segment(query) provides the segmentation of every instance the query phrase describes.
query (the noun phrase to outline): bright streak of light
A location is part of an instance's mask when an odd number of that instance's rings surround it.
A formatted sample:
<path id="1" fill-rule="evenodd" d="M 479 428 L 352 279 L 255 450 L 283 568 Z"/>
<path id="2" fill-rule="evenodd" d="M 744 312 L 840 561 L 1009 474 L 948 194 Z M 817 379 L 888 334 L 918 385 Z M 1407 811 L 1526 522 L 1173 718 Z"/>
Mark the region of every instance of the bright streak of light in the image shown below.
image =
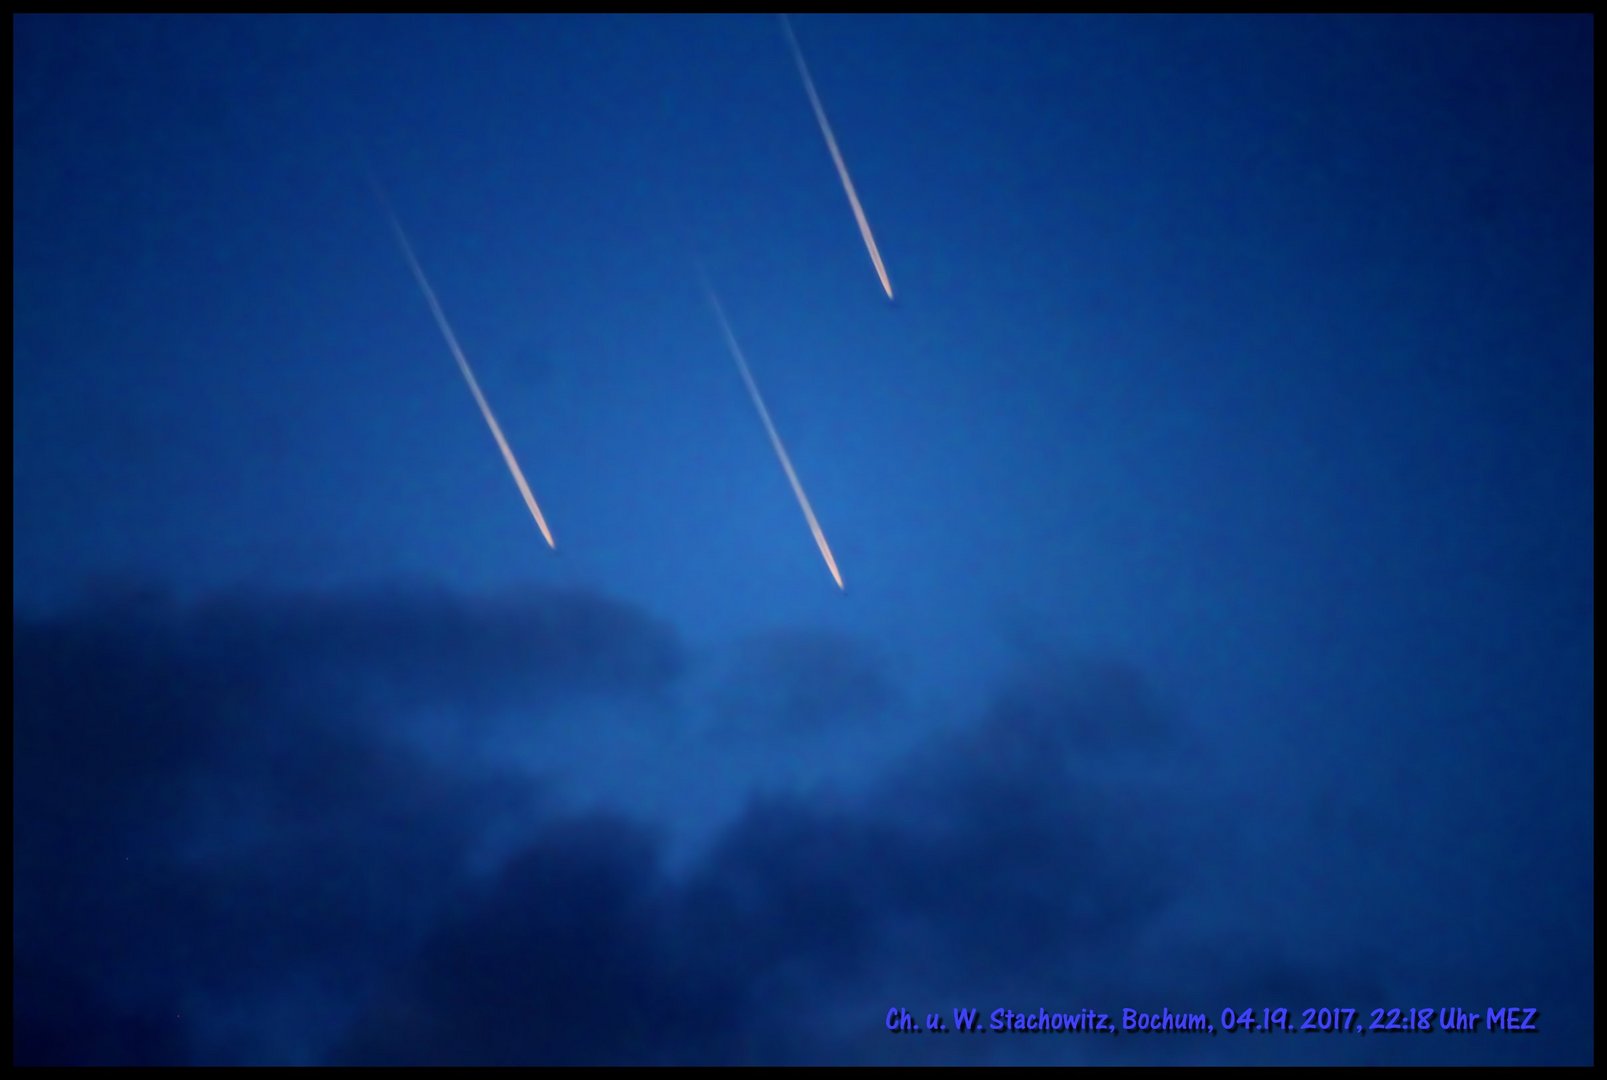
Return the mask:
<path id="1" fill-rule="evenodd" d="M 793 490 L 820 552 L 833 578 L 840 590 L 845 590 L 843 580 L 828 544 L 770 415 L 714 289 L 705 281 L 705 288 L 729 348 L 775 451 Z"/>
<path id="2" fill-rule="evenodd" d="M 877 274 L 889 300 L 893 300 L 893 290 L 881 256 L 843 158 L 788 18 L 783 14 L 780 18 L 809 99 L 833 160 Z"/>
<path id="3" fill-rule="evenodd" d="M 406 261 L 456 361 L 531 514 L 550 548 L 557 548 L 553 536 L 518 463 L 481 389 L 469 363 L 447 319 L 440 303 L 419 262 L 403 227 L 376 182 L 375 192 L 386 215 Z"/>

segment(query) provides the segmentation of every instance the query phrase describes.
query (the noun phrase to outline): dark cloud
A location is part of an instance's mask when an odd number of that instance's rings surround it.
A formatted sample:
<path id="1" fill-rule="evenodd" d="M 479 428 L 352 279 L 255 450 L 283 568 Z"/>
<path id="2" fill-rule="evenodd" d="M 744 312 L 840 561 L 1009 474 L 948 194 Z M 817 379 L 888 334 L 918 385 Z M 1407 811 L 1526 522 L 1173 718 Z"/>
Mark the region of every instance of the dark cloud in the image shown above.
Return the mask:
<path id="1" fill-rule="evenodd" d="M 575 817 L 492 759 L 430 751 L 400 735 L 405 709 L 444 710 L 453 725 L 476 723 L 478 707 L 558 708 L 573 695 L 660 695 L 684 665 L 674 635 L 624 606 L 574 593 L 486 601 L 400 589 L 296 598 L 235 596 L 192 606 L 141 591 L 105 595 L 72 615 L 15 620 L 15 1060 L 137 1063 L 317 1061 L 432 1064 L 1233 1061 L 1331 1061 L 1306 1042 L 1216 1041 L 1195 1052 L 1176 1040 L 900 1039 L 881 1029 L 886 1009 L 1175 1007 L 1218 1013 L 1226 1004 L 1343 1002 L 1362 1009 L 1395 1000 L 1389 942 L 1346 911 L 1374 852 L 1334 848 L 1335 836 L 1242 792 L 1215 806 L 1198 776 L 1214 766 L 1131 668 L 1042 658 L 1002 687 L 974 722 L 934 734 L 854 794 L 782 792 L 755 797 L 686 863 L 670 864 L 668 836 L 606 809 Z M 785 683 L 756 681 L 749 690 L 756 723 L 794 723 L 798 700 Z M 780 666 L 807 669 L 822 653 L 780 646 Z M 822 648 L 830 671 L 853 649 L 839 641 Z M 1413 1060 L 1444 1060 L 1439 1044 L 1419 1043 Z M 1294 844 L 1268 843 L 1270 825 L 1282 823 Z M 503 855 L 476 858 L 498 836 Z M 1304 861 L 1267 863 L 1295 849 Z"/>
<path id="2" fill-rule="evenodd" d="M 670 632 L 623 605 L 578 593 L 537 593 L 488 601 L 401 587 L 298 597 L 233 596 L 190 606 L 148 590 L 101 591 L 86 607 L 62 616 L 14 619 L 15 926 L 43 986 L 85 981 L 108 1000 L 239 1001 L 311 980 L 348 1003 L 431 926 L 437 909 L 464 883 L 483 840 L 534 818 L 540 797 L 527 779 L 423 752 L 395 734 L 406 711 L 446 707 L 471 723 L 475 708 L 515 703 L 533 712 L 569 694 L 658 694 L 681 670 L 680 646 Z M 163 1013 L 159 1040 L 108 1005 L 105 1038 L 86 1031 L 78 1060 L 147 1061 L 273 1053 L 263 1044 L 203 1036 L 199 1017 L 185 1027 L 192 1041 L 175 1043 Z M 55 1060 L 75 1052 L 52 1033 L 52 1010 L 17 1011 L 19 1057 Z"/>
<path id="3" fill-rule="evenodd" d="M 1053 757 L 1128 749 L 1154 751 L 1177 734 L 1172 718 L 1137 671 L 1121 663 L 1060 660 L 1035 664 L 1006 684 L 989 711 L 989 732 L 1009 730 L 1015 733 L 1013 744 L 1025 750 L 1047 752 Z"/>
<path id="4" fill-rule="evenodd" d="M 946 736 L 866 795 L 834 804 L 817 798 L 775 797 L 756 800 L 717 840 L 689 874 L 674 878 L 656 865 L 650 840 L 615 821 L 559 824 L 530 847 L 472 910 L 437 932 L 406 976 L 382 995 L 341 1053 L 350 1062 L 591 1063 L 832 1061 L 859 1055 L 851 1033 L 880 1023 L 881 1011 L 864 1001 L 868 986 L 905 991 L 930 978 L 1011 981 L 1089 963 L 1134 937 L 1173 900 L 1184 879 L 1161 819 L 1135 812 L 1112 832 L 1108 801 L 1076 778 L 1075 734 L 1055 744 L 1061 714 L 1049 705 L 1023 712 L 1018 687 L 980 728 Z M 822 1004 L 836 1000 L 864 1006 L 845 1032 L 834 1029 Z M 1126 721 L 1149 720 L 1133 713 L 1133 695 L 1115 695 Z"/>
<path id="5" fill-rule="evenodd" d="M 557 692 L 603 690 L 611 693 L 660 691 L 680 674 L 684 660 L 675 634 L 630 607 L 587 592 L 547 590 L 469 598 L 440 589 L 376 588 L 364 593 L 316 594 L 269 601 L 257 596 L 215 600 L 195 612 L 193 626 L 201 646 L 221 656 L 257 658 L 268 669 L 289 667 L 325 672 L 334 677 L 373 675 L 388 689 L 416 701 L 490 707 L 513 699 L 525 704 Z"/>
<path id="6" fill-rule="evenodd" d="M 898 695 L 881 659 L 871 648 L 852 638 L 829 631 L 790 628 L 753 636 L 740 643 L 716 695 L 716 705 L 727 730 L 754 731 L 758 720 L 771 734 L 778 727 L 789 732 L 814 731 L 865 719 L 891 706 Z"/>
<path id="7" fill-rule="evenodd" d="M 506 1065 L 535 1062 L 648 1062 L 672 1059 L 698 1037 L 714 1034 L 733 1000 L 698 1001 L 698 988 L 677 978 L 667 882 L 658 870 L 654 840 L 619 819 L 601 817 L 553 824 L 506 868 L 494 889 L 448 916 L 419 953 L 407 976 L 387 989 L 352 1034 L 341 1057 L 367 1063 Z"/>
<path id="8" fill-rule="evenodd" d="M 557 817 L 525 779 L 419 749 L 394 733 L 405 708 L 443 708 L 462 718 L 506 703 L 559 705 L 566 694 L 660 694 L 684 666 L 674 635 L 624 606 L 574 593 L 489 601 L 403 588 L 296 597 L 235 595 L 187 605 L 142 590 L 106 594 L 71 616 L 15 620 L 17 794 L 16 924 L 33 955 L 26 986 L 81 985 L 104 1004 L 77 1051 L 60 1039 L 59 991 L 17 1011 L 19 1060 L 230 1061 L 334 1058 L 349 1062 L 478 1063 L 699 1062 L 876 1060 L 888 1044 L 863 1041 L 890 1001 L 921 999 L 930 986 L 1021 985 L 1111 963 L 1175 903 L 1190 877 L 1168 817 L 1172 794 L 1149 806 L 1123 802 L 1089 774 L 1091 754 L 1163 745 L 1170 729 L 1130 671 L 1058 665 L 1008 684 L 977 723 L 936 738 L 855 797 L 757 797 L 686 870 L 666 869 L 661 838 L 616 815 Z M 753 642 L 743 654 L 745 707 L 772 729 L 880 706 L 894 691 L 871 654 L 840 638 L 796 631 Z M 494 831 L 525 837 L 489 879 L 470 870 L 471 854 Z"/>

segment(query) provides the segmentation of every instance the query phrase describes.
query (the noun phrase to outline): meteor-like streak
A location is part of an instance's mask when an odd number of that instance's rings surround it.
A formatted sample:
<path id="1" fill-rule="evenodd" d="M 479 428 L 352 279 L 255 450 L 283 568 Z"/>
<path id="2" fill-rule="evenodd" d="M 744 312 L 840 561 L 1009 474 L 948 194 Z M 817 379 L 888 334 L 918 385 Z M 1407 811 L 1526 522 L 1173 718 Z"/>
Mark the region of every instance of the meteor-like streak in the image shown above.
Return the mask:
<path id="1" fill-rule="evenodd" d="M 556 547 L 552 534 L 520 467 L 489 405 L 445 315 L 441 305 L 420 264 L 401 224 L 379 187 L 375 183 L 375 193 L 386 215 L 406 261 L 438 325 L 499 448 L 509 470 L 529 510 L 550 548 Z"/>
<path id="2" fill-rule="evenodd" d="M 807 94 L 856 219 L 864 242 L 888 299 L 893 300 L 893 290 L 882 259 L 843 158 L 788 18 L 783 14 L 780 18 Z"/>
<path id="3" fill-rule="evenodd" d="M 780 462 L 790 483 L 819 550 L 840 591 L 845 589 L 841 574 L 799 479 L 781 440 L 717 296 L 711 286 L 704 282 L 710 302 L 719 321 L 728 346 Z"/>

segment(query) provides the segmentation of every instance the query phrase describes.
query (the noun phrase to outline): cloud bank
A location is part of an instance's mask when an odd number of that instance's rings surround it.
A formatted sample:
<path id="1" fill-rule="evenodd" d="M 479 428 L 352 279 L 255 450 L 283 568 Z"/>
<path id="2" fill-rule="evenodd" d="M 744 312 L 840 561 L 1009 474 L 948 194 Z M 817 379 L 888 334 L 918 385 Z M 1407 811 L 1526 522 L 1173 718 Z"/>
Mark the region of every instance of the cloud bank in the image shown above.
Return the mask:
<path id="1" fill-rule="evenodd" d="M 531 770 L 490 757 L 448 753 L 415 735 L 432 724 L 471 728 L 511 712 L 538 742 L 556 721 L 573 724 L 598 702 L 627 701 L 664 720 L 659 764 L 691 789 L 716 782 L 678 761 L 673 697 L 696 662 L 672 628 L 627 604 L 583 592 L 536 592 L 490 600 L 395 584 L 350 592 L 296 595 L 237 594 L 188 605 L 137 593 L 56 615 L 14 618 L 14 1059 L 19 1063 L 318 1062 L 472 1064 L 661 1063 L 1375 1061 L 1588 1060 L 1589 1029 L 1506 1044 L 1434 1035 L 1416 1041 L 1176 1035 L 890 1034 L 883 1023 L 889 1008 L 950 1016 L 955 1008 L 1105 1012 L 1250 1008 L 1263 1004 L 1407 1007 L 1399 992 L 1428 984 L 1367 939 L 1346 909 L 1369 853 L 1329 842 L 1319 869 L 1340 885 L 1326 899 L 1287 865 L 1272 873 L 1245 795 L 1206 782 L 1221 765 L 1134 669 L 1119 663 L 1031 665 L 964 726 L 938 729 L 860 789 L 755 790 L 685 866 L 665 860 L 667 821 L 642 821 L 617 808 L 565 806 Z M 904 695 L 871 649 L 802 628 L 748 643 L 706 706 L 716 717 L 738 707 L 757 732 L 819 732 L 895 708 Z M 1325 834 L 1297 821 L 1295 840 Z"/>

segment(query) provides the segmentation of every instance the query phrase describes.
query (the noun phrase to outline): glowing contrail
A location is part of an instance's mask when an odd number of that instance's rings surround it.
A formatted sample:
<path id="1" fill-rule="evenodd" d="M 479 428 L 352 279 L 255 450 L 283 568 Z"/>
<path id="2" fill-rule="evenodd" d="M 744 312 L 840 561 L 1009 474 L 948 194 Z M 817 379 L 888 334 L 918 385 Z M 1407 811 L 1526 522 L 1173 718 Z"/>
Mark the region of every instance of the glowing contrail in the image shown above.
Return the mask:
<path id="1" fill-rule="evenodd" d="M 420 264 L 401 224 L 378 185 L 374 183 L 375 193 L 388 219 L 403 254 L 494 438 L 529 510 L 550 548 L 556 547 L 552 534 L 509 445 L 448 322 L 441 305 Z"/>
<path id="2" fill-rule="evenodd" d="M 717 296 L 705 280 L 705 289 L 723 331 L 726 341 L 785 473 L 791 485 L 817 545 L 829 570 L 840 590 L 846 589 L 831 551 L 751 373 Z"/>
<path id="3" fill-rule="evenodd" d="M 893 289 L 869 225 L 811 77 L 789 19 L 783 14 L 780 18 L 809 99 L 846 193 L 874 267 L 889 300 L 893 300 Z"/>

